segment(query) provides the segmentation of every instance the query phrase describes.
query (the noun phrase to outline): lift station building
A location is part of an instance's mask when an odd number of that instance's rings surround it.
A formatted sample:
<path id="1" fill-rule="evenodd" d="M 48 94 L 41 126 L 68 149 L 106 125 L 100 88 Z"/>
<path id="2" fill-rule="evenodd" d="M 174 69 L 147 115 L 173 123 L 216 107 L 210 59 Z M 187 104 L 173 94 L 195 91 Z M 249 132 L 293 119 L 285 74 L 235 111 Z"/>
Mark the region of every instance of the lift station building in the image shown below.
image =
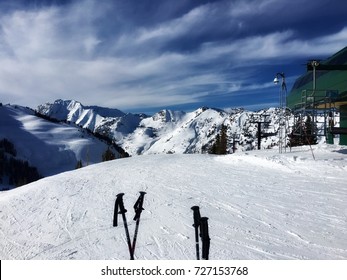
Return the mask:
<path id="1" fill-rule="evenodd" d="M 347 47 L 341 50 L 329 58 L 323 61 L 315 60 L 307 62 L 307 73 L 299 77 L 295 82 L 292 89 L 287 97 L 287 107 L 291 110 L 294 115 L 294 128 L 301 127 L 295 124 L 301 121 L 306 117 L 310 116 L 315 129 L 311 130 L 318 136 L 326 136 L 327 142 L 331 144 L 334 142 L 334 135 L 340 135 L 340 140 L 339 144 L 343 145 L 347 145 Z M 340 118 L 340 123 L 337 127 L 334 119 L 338 114 Z M 297 131 L 294 133 L 302 134 L 304 131 Z"/>

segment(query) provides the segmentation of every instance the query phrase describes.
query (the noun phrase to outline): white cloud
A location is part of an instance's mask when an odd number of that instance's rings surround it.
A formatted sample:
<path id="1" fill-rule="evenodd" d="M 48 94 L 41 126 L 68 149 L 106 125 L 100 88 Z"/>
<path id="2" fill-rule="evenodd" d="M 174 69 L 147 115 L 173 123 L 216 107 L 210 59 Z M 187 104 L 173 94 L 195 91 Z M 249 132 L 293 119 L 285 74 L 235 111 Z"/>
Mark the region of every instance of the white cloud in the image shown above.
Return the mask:
<path id="1" fill-rule="evenodd" d="M 153 28 L 146 28 L 140 29 L 139 34 L 136 40 L 139 44 L 145 42 L 149 40 L 158 39 L 162 39 L 167 40 L 179 37 L 193 31 L 198 32 L 199 28 L 206 22 L 206 18 L 210 16 L 212 4 L 205 4 L 207 5 L 200 6 L 193 9 L 179 18 L 174 19 L 168 22 L 163 23 Z"/>
<path id="2" fill-rule="evenodd" d="M 101 41 L 97 35 L 97 30 L 92 22 L 100 16 L 98 9 L 94 9 L 93 1 L 82 1 L 71 6 L 58 8 L 53 6 L 46 8 L 31 10 L 18 10 L 2 16 L 0 20 L 1 32 L 0 48 L 3 53 L 12 53 L 17 59 L 24 60 L 35 60 L 39 58 L 61 59 L 62 58 L 83 59 L 92 54 L 96 47 Z"/>
<path id="3" fill-rule="evenodd" d="M 253 16 L 260 15 L 267 11 L 272 10 L 278 6 L 280 1 L 276 0 L 264 0 L 248 1 L 244 1 L 240 0 L 238 1 L 232 2 L 230 5 L 230 14 L 232 17 L 236 17 Z"/>
<path id="4" fill-rule="evenodd" d="M 346 46 L 347 36 L 347 26 L 337 33 L 326 36 L 309 39 L 295 39 L 295 31 L 289 30 L 281 32 L 276 32 L 264 35 L 253 36 L 240 39 L 224 44 L 212 43 L 204 44 L 199 55 L 203 58 L 208 59 L 215 59 L 219 57 L 231 57 L 236 62 L 243 62 L 247 61 L 251 64 L 253 62 L 257 63 L 261 61 L 268 63 L 267 59 L 277 59 L 281 58 L 285 60 L 294 58 L 312 56 L 312 55 L 325 56 L 329 55 L 337 51 Z"/>
<path id="5" fill-rule="evenodd" d="M 51 19 L 55 18 L 56 9 L 49 9 L 39 12 L 24 12 L 22 11 L 13 13 L 9 16 L 5 16 L 1 21 L 2 33 L 2 40 L 5 44 L 1 45 L 2 49 L 7 48 L 16 58 L 25 59 L 35 58 L 38 56 L 44 56 L 55 50 L 56 46 L 54 38 L 56 32 L 54 28 L 54 24 Z"/>
<path id="6" fill-rule="evenodd" d="M 347 39 L 347 27 L 336 33 L 311 39 L 297 39 L 295 31 L 288 30 L 261 35 L 230 39 L 228 38 L 221 42 L 207 42 L 197 47 L 195 51 L 185 53 L 158 51 L 162 45 L 198 29 L 220 12 L 221 6 L 209 4 L 198 7 L 180 17 L 149 28 L 136 28 L 120 37 L 117 35 L 104 38 L 100 36 L 102 26 L 96 26 L 94 22 L 102 16 L 103 8 L 98 6 L 96 1 L 83 1 L 67 8 L 50 8 L 28 11 L 17 11 L 0 18 L 0 98 L 2 102 L 16 102 L 21 99 L 22 104 L 35 107 L 39 104 L 59 98 L 73 98 L 87 104 L 96 104 L 124 109 L 173 105 L 197 102 L 202 98 L 215 93 L 262 89 L 270 87 L 268 83 L 264 84 L 250 81 L 250 72 L 255 70 L 253 66 L 268 63 L 277 63 L 281 59 L 303 58 L 329 55 L 345 46 Z M 241 16 L 254 12 L 240 1 L 233 12 Z M 264 0 L 258 9 L 265 9 L 272 4 L 272 0 Z M 251 69 L 239 69 L 247 64 L 252 65 Z"/>
<path id="7" fill-rule="evenodd" d="M 83 42 L 85 49 L 85 50 L 88 55 L 92 55 L 94 52 L 96 48 L 102 41 L 98 39 L 94 36 L 92 36 L 85 38 Z"/>

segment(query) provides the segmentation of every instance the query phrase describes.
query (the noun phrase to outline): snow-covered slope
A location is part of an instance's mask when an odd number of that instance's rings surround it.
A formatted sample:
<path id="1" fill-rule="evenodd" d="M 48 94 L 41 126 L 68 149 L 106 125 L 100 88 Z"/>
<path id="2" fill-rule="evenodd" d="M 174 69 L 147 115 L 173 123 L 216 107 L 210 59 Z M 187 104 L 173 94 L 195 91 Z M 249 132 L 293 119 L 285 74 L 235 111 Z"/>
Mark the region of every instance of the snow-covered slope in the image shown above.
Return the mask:
<path id="1" fill-rule="evenodd" d="M 146 193 L 135 254 L 135 259 L 195 259 L 195 247 L 192 206 L 199 205 L 203 216 L 208 216 L 211 242 L 210 259 L 347 259 L 347 240 L 346 236 L 347 220 L 347 151 L 345 147 L 319 145 L 314 147 L 315 161 L 308 146 L 299 148 L 289 153 L 277 154 L 276 150 L 251 151 L 224 156 L 198 155 L 155 155 L 135 157 L 97 164 L 43 179 L 24 187 L 0 193 L 0 259 L 129 259 L 123 223 L 114 229 L 112 225 L 115 197 L 123 191 L 131 238 L 134 232 L 133 211 L 132 207 L 138 196 L 138 190 Z"/>
<path id="2" fill-rule="evenodd" d="M 74 169 L 78 160 L 82 160 L 83 165 L 91 164 L 101 162 L 103 153 L 107 150 L 107 144 L 98 139 L 85 131 L 75 126 L 62 123 L 56 123 L 37 117 L 34 112 L 30 109 L 19 106 L 4 105 L 0 107 L 0 139 L 6 138 L 14 144 L 18 157 L 29 162 L 33 166 L 37 167 L 40 173 L 44 176 L 56 174 L 65 171 Z M 114 151 L 115 155 L 118 152 Z"/>
<path id="3" fill-rule="evenodd" d="M 274 108 L 251 113 L 242 109 L 237 109 L 227 112 L 222 110 L 203 107 L 188 113 L 180 111 L 162 110 L 150 117 L 143 115 L 126 114 L 114 109 L 107 109 L 96 107 L 85 107 L 80 102 L 58 100 L 53 103 L 48 103 L 38 107 L 39 112 L 48 116 L 73 122 L 81 126 L 108 136 L 131 155 L 167 153 L 203 153 L 209 150 L 221 129 L 222 125 L 226 125 L 228 138 L 228 151 L 232 151 L 233 141 L 237 142 L 238 151 L 251 150 L 257 148 L 257 121 L 268 121 L 267 127 L 262 127 L 262 133 L 270 133 L 275 134 L 262 139 L 261 148 L 265 149 L 278 145 L 278 139 L 276 135 L 279 125 L 279 110 Z M 288 128 L 291 124 L 289 121 Z"/>

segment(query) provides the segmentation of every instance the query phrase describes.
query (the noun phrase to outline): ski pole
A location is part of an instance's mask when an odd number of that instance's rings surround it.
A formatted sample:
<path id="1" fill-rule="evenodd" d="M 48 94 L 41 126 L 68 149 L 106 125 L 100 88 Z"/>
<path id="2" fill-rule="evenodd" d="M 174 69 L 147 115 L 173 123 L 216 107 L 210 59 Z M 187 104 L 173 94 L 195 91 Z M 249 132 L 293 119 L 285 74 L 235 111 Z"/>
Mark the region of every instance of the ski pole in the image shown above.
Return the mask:
<path id="1" fill-rule="evenodd" d="M 118 214 L 122 214 L 123 221 L 126 235 L 129 253 L 130 253 L 130 260 L 134 260 L 130 238 L 127 222 L 125 214 L 127 211 L 124 206 L 123 197 L 124 193 L 118 193 L 117 196 L 115 204 L 114 215 L 113 226 L 116 227 L 118 226 Z"/>
<path id="2" fill-rule="evenodd" d="M 142 191 L 141 193 L 140 191 L 140 195 L 138 199 L 134 205 L 135 215 L 136 216 L 132 219 L 137 222 L 136 223 L 135 231 L 133 239 L 132 248 L 132 255 L 134 256 L 135 249 L 137 238 L 139 226 L 140 221 L 140 217 L 143 209 L 143 205 L 144 195 L 147 193 Z"/>
<path id="3" fill-rule="evenodd" d="M 210 239 L 208 229 L 208 218 L 206 217 L 202 217 L 200 220 L 200 227 L 202 243 L 202 259 L 204 260 L 208 260 L 209 258 Z"/>
<path id="4" fill-rule="evenodd" d="M 199 206 L 194 206 L 190 208 L 193 210 L 193 214 L 194 222 L 193 227 L 195 228 L 195 232 L 196 250 L 196 257 L 198 261 L 200 259 L 199 254 L 199 233 L 200 219 L 200 215 Z"/>

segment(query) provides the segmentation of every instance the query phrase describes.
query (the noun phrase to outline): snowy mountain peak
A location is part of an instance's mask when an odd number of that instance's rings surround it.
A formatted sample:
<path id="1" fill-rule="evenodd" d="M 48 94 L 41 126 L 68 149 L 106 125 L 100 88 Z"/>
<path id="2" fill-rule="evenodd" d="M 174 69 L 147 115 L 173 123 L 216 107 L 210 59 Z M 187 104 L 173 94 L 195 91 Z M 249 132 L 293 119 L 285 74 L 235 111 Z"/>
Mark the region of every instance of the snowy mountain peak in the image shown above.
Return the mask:
<path id="1" fill-rule="evenodd" d="M 52 103 L 48 103 L 38 106 L 37 111 L 41 114 L 45 115 L 51 118 L 71 122 L 89 130 L 100 134 L 109 137 L 110 139 L 114 138 L 117 142 L 121 142 L 124 136 L 134 131 L 140 122 L 145 116 L 141 115 L 127 114 L 117 109 L 106 108 L 97 106 L 83 106 L 80 102 L 72 100 L 63 100 L 59 99 Z"/>
<path id="2" fill-rule="evenodd" d="M 175 111 L 164 109 L 153 115 L 152 119 L 155 121 L 159 121 L 165 123 L 172 122 L 176 122 L 180 120 L 186 113 L 182 111 Z"/>
<path id="3" fill-rule="evenodd" d="M 121 117 L 125 115 L 125 113 L 117 109 L 114 109 L 96 106 L 86 106 L 82 105 L 79 101 L 71 100 L 65 100 L 59 99 L 51 103 L 47 103 L 38 106 L 38 112 L 40 113 L 59 120 L 64 120 L 73 122 L 77 122 L 79 117 L 86 114 L 93 115 L 91 114 L 97 115 L 103 117 Z"/>

